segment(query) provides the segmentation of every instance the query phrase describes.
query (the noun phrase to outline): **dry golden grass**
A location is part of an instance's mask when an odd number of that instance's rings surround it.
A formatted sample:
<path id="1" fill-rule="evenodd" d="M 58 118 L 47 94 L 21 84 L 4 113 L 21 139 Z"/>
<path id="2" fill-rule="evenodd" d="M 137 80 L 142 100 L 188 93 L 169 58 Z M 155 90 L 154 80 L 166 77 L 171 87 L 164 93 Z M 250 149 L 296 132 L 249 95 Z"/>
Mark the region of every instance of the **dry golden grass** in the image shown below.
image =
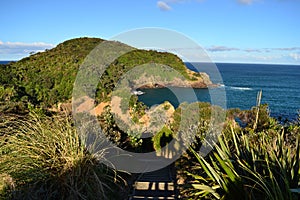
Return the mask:
<path id="1" fill-rule="evenodd" d="M 30 116 L 23 118 L 11 117 L 7 116 L 1 119 L 0 124 L 1 129 L 0 136 L 0 178 L 0 195 L 12 198 L 33 199 L 37 198 L 42 199 L 103 199 L 112 198 L 113 190 L 118 189 L 117 182 L 120 180 L 114 170 L 104 165 L 97 159 L 86 151 L 84 144 L 80 139 L 70 117 L 66 116 L 61 116 L 47 117 L 34 114 L 30 114 Z"/>

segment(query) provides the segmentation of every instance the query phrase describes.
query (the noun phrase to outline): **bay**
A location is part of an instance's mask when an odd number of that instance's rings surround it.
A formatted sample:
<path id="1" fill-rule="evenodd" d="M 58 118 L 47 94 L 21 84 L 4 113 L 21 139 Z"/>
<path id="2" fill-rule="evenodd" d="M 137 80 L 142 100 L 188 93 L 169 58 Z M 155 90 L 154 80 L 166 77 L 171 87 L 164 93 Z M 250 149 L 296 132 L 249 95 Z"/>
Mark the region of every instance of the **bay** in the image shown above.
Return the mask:
<path id="1" fill-rule="evenodd" d="M 190 89 L 186 88 L 171 88 L 149 89 L 143 89 L 144 95 L 139 96 L 139 100 L 143 102 L 150 107 L 156 104 L 159 104 L 165 101 L 169 101 L 176 107 L 181 103 L 185 101 L 188 102 L 203 101 L 212 103 L 212 95 L 219 90 L 225 89 L 226 95 L 225 99 L 219 99 L 220 103 L 213 101 L 213 103 L 228 108 L 239 108 L 246 111 L 256 105 L 257 93 L 262 89 L 262 103 L 268 104 L 269 106 L 271 116 L 286 118 L 292 120 L 297 118 L 300 107 L 300 65 L 259 64 L 218 63 L 215 64 L 211 63 L 186 63 L 186 65 L 189 69 L 196 70 L 208 73 L 213 83 L 218 83 L 221 87 L 208 89 L 194 89 L 194 96 Z M 218 74 L 222 76 L 220 80 Z"/>

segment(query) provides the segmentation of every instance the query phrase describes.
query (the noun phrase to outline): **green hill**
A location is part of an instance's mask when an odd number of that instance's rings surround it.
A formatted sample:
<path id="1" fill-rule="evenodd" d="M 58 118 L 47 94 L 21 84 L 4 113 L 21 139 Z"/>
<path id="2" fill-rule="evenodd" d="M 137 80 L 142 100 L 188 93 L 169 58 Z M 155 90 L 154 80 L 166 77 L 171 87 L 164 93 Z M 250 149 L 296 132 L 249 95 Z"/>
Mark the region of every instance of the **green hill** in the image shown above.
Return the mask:
<path id="1" fill-rule="evenodd" d="M 0 92 L 0 101 L 30 102 L 31 104 L 46 107 L 50 107 L 59 102 L 64 102 L 71 99 L 72 91 L 77 72 L 87 55 L 98 45 L 104 40 L 97 38 L 78 38 L 66 41 L 58 45 L 54 48 L 43 52 L 37 53 L 16 62 L 1 66 L 0 71 L 0 81 L 1 85 Z M 138 65 L 149 63 L 157 63 L 170 66 L 179 72 L 189 80 L 197 80 L 201 76 L 198 74 L 191 75 L 180 58 L 173 54 L 160 52 L 149 50 L 143 50 L 136 49 L 123 55 L 113 62 L 100 81 L 97 93 L 97 101 L 107 100 L 107 97 L 115 86 L 120 77 L 127 71 Z"/>
<path id="2" fill-rule="evenodd" d="M 96 38 L 81 38 L 69 40 L 58 45 L 53 49 L 38 53 L 25 58 L 17 62 L 4 66 L 5 73 L 1 73 L 0 82 L 7 87 L 13 87 L 18 96 L 12 98 L 19 100 L 28 101 L 34 104 L 42 104 L 47 106 L 62 101 L 64 101 L 70 98 L 72 91 L 72 86 L 75 79 L 78 68 L 90 51 L 98 45 L 103 40 Z"/>

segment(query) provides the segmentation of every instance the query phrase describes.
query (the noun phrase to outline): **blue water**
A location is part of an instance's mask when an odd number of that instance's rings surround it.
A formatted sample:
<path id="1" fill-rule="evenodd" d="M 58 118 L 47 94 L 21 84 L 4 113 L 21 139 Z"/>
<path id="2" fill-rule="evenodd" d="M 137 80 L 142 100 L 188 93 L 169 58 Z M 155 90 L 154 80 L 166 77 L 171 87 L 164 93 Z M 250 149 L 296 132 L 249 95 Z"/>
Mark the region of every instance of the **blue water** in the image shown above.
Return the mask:
<path id="1" fill-rule="evenodd" d="M 0 65 L 3 64 L 7 64 L 12 61 L 0 61 Z"/>
<path id="2" fill-rule="evenodd" d="M 182 102 L 186 101 L 189 102 L 200 101 L 211 102 L 211 95 L 219 90 L 225 90 L 226 94 L 225 104 L 214 102 L 214 104 L 218 104 L 224 107 L 231 108 L 239 108 L 243 110 L 251 109 L 256 103 L 257 95 L 258 91 L 262 90 L 262 103 L 267 103 L 270 109 L 271 115 L 276 117 L 281 116 L 284 118 L 295 119 L 300 109 L 300 66 L 292 65 L 277 65 L 255 64 L 240 64 L 216 63 L 217 71 L 214 68 L 212 64 L 200 63 L 186 63 L 187 67 L 194 70 L 204 71 L 210 75 L 211 79 L 214 83 L 218 83 L 222 85 L 221 87 L 212 89 L 195 89 L 195 96 L 192 95 L 191 89 L 178 88 L 148 89 L 144 89 L 145 94 L 138 97 L 142 101 L 147 105 L 150 106 L 161 103 L 167 100 L 171 102 L 176 107 Z M 222 77 L 217 76 L 218 71 L 221 76 Z M 221 98 L 220 102 L 224 100 Z"/>
<path id="3" fill-rule="evenodd" d="M 300 107 L 300 65 L 283 65 L 249 64 L 240 64 L 218 63 L 214 64 L 210 63 L 186 63 L 186 66 L 191 69 L 205 72 L 209 74 L 213 83 L 218 83 L 222 85 L 221 87 L 212 89 L 194 89 L 180 88 L 142 89 L 146 94 L 139 96 L 139 100 L 143 102 L 150 107 L 153 105 L 162 103 L 165 101 L 169 101 L 176 107 L 183 101 L 189 102 L 202 101 L 212 103 L 211 100 L 215 93 L 221 92 L 225 89 L 226 94 L 225 99 L 221 98 L 214 98 L 213 103 L 226 108 L 239 108 L 246 111 L 256 105 L 256 100 L 257 92 L 262 90 L 262 103 L 267 103 L 270 109 L 271 115 L 276 117 L 281 116 L 284 118 L 293 119 L 297 118 Z M 0 64 L 6 64 L 11 61 L 0 61 Z"/>

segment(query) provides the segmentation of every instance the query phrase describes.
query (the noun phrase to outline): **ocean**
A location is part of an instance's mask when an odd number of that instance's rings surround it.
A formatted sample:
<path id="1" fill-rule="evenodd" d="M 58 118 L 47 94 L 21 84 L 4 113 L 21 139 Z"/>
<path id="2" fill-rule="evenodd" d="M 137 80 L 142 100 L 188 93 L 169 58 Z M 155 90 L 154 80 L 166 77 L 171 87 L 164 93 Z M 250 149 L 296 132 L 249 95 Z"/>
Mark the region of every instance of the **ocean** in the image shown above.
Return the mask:
<path id="1" fill-rule="evenodd" d="M 0 65 L 3 64 L 7 64 L 12 61 L 0 61 Z"/>
<path id="2" fill-rule="evenodd" d="M 191 102 L 199 101 L 212 103 L 211 98 L 211 94 L 225 89 L 226 95 L 225 99 L 219 99 L 221 103 L 215 102 L 214 103 L 226 108 L 239 108 L 243 110 L 248 110 L 256 105 L 257 93 L 262 89 L 262 103 L 268 104 L 269 106 L 271 116 L 286 119 L 293 120 L 297 119 L 300 108 L 300 65 L 259 64 L 215 63 L 186 63 L 187 67 L 192 70 L 196 70 L 208 73 L 213 83 L 220 84 L 221 87 L 209 89 L 195 89 L 191 93 L 191 89 L 179 88 L 142 89 L 145 94 L 139 96 L 139 100 L 143 102 L 150 107 L 156 104 L 159 104 L 168 101 L 175 107 L 184 101 Z M 0 61 L 0 64 L 6 64 L 11 61 Z"/>
<path id="3" fill-rule="evenodd" d="M 198 69 L 199 71 L 203 71 L 209 74 L 213 83 L 218 83 L 221 87 L 210 89 L 194 89 L 195 95 L 191 95 L 190 89 L 180 88 L 144 89 L 142 91 L 146 93 L 138 97 L 143 102 L 150 107 L 156 104 L 159 104 L 165 101 L 170 101 L 175 108 L 182 102 L 186 101 L 187 102 L 202 101 L 212 103 L 210 95 L 219 90 L 225 89 L 226 95 L 225 104 L 220 103 L 222 107 L 231 108 L 239 108 L 246 111 L 256 105 L 257 93 L 262 89 L 262 104 L 268 104 L 271 116 L 286 119 L 293 120 L 297 119 L 298 113 L 300 109 L 300 66 L 296 65 L 258 64 L 244 64 L 216 63 L 217 71 L 213 69 L 213 64 L 203 63 L 186 63 L 187 67 L 193 70 Z M 221 79 L 215 75 L 219 72 Z"/>

